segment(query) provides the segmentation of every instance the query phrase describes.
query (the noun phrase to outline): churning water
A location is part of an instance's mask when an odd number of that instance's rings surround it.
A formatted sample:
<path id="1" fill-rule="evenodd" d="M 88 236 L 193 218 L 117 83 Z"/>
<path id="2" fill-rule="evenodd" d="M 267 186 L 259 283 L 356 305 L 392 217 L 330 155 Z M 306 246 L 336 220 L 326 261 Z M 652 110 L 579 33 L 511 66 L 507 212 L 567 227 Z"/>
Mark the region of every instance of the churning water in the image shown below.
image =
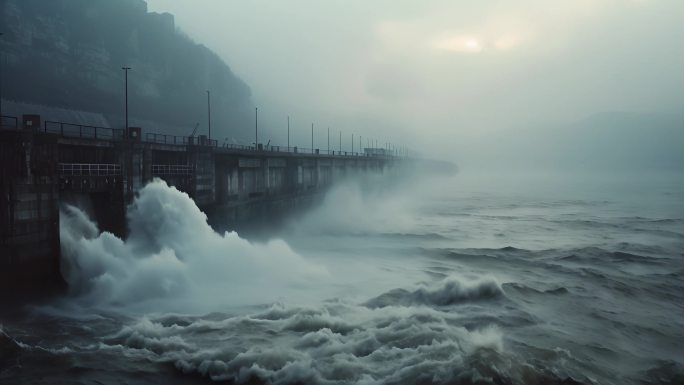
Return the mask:
<path id="1" fill-rule="evenodd" d="M 65 208 L 62 225 L 63 269 L 71 294 L 46 306 L 29 309 L 21 317 L 7 319 L 0 335 L 0 383 L 27 384 L 205 383 L 210 382 L 297 384 L 684 384 L 684 193 L 680 186 L 625 186 L 582 189 L 570 184 L 563 189 L 517 191 L 471 185 L 457 178 L 453 181 L 384 187 L 384 181 L 341 185 L 330 192 L 321 207 L 294 221 L 270 242 L 250 242 L 233 233 L 219 234 L 207 226 L 205 217 L 187 196 L 157 181 L 144 188 L 128 213 L 131 235 L 126 241 L 103 233 L 77 208 Z"/>

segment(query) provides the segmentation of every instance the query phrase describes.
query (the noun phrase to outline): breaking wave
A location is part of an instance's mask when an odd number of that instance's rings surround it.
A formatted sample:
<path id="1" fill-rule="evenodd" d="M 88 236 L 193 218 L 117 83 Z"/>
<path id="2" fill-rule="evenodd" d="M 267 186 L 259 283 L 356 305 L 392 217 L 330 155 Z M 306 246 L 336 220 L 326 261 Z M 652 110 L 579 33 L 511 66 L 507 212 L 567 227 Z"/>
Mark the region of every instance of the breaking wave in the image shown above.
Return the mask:
<path id="1" fill-rule="evenodd" d="M 405 194 L 389 199 L 385 191 L 347 182 L 332 190 L 322 207 L 303 217 L 286 239 L 307 257 L 302 257 L 281 240 L 253 244 L 234 233 L 218 233 L 208 227 L 206 217 L 186 195 L 158 180 L 145 187 L 128 210 L 129 236 L 123 239 L 102 231 L 76 207 L 64 207 L 61 229 L 65 277 L 72 293 L 64 302 L 84 312 L 65 311 L 28 318 L 0 334 L 0 383 L 35 384 L 49 377 L 51 382 L 203 383 L 208 380 L 242 384 L 578 384 L 681 384 L 682 298 L 681 220 L 634 219 L 635 226 L 607 226 L 567 220 L 566 211 L 525 210 L 539 206 L 520 203 L 513 213 L 491 204 L 491 200 L 447 201 L 420 209 L 421 220 L 407 214 L 416 203 Z M 615 219 L 613 208 L 591 207 L 592 215 L 609 224 L 634 216 L 628 212 Z M 578 218 L 584 217 L 585 203 L 568 202 L 568 210 L 577 204 Z M 298 301 L 298 293 L 316 293 L 316 300 Z"/>
<path id="2" fill-rule="evenodd" d="M 372 308 L 336 300 L 314 307 L 294 307 L 278 304 L 250 315 L 191 319 L 168 317 L 157 319 L 146 317 L 105 339 L 99 348 L 104 351 L 114 351 L 130 356 L 141 356 L 153 362 L 173 364 L 181 373 L 201 375 L 215 381 L 226 381 L 239 384 L 254 383 L 285 384 L 303 383 L 312 384 L 426 384 L 447 383 L 462 384 L 485 383 L 561 383 L 551 372 L 551 366 L 548 362 L 541 368 L 519 362 L 506 351 L 502 333 L 495 325 L 471 329 L 459 325 L 460 315 L 427 307 L 392 306 Z M 554 371 L 563 372 L 561 359 Z"/>
<path id="3" fill-rule="evenodd" d="M 399 288 L 383 294 L 367 302 L 366 305 L 372 308 L 391 306 L 429 305 L 434 306 L 446 306 L 460 303 L 487 300 L 499 298 L 503 295 L 500 284 L 493 278 L 488 278 L 470 281 L 466 281 L 453 277 L 449 277 L 441 282 L 437 287 L 421 286 L 413 291 Z"/>
<path id="4" fill-rule="evenodd" d="M 401 189 L 396 189 L 396 181 L 390 176 L 384 175 L 365 174 L 359 179 L 348 179 L 334 185 L 327 193 L 321 205 L 296 222 L 290 225 L 295 231 L 308 236 L 312 234 L 323 235 L 360 235 L 381 233 L 398 234 L 404 234 L 410 229 L 414 219 L 408 214 L 416 203 L 416 187 L 405 186 Z"/>
<path id="5" fill-rule="evenodd" d="M 0 357 L 3 357 L 0 361 L 0 369 L 4 369 L 4 367 L 9 365 L 11 360 L 18 354 L 21 349 L 20 345 L 2 329 L 0 325 Z"/>
<path id="6" fill-rule="evenodd" d="M 237 305 L 261 301 L 272 302 L 278 298 L 273 295 L 287 289 L 294 289 L 303 283 L 326 277 L 327 273 L 323 268 L 313 265 L 297 254 L 283 241 L 276 240 L 263 244 L 250 243 L 233 232 L 217 233 L 207 223 L 207 218 L 187 195 L 159 180 L 155 180 L 142 189 L 127 213 L 130 234 L 125 241 L 110 233 L 99 231 L 96 225 L 78 208 L 68 205 L 61 216 L 60 235 L 62 250 L 62 272 L 72 294 L 80 302 L 92 305 L 128 305 L 156 301 L 157 309 L 187 310 L 187 306 L 196 307 L 217 302 L 230 305 Z"/>

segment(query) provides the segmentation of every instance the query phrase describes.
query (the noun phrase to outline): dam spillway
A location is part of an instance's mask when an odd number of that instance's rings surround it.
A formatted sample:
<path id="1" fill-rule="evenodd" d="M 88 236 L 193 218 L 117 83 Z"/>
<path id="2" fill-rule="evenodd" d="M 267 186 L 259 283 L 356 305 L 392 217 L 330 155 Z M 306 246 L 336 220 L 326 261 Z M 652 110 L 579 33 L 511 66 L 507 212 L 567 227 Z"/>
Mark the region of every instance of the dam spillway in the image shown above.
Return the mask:
<path id="1" fill-rule="evenodd" d="M 4 116 L 0 128 L 0 259 L 0 284 L 2 288 L 34 288 L 59 277 L 60 252 L 59 229 L 60 204 L 87 201 L 101 229 L 120 235 L 126 232 L 125 211 L 138 190 L 151 180 L 159 178 L 189 195 L 201 209 L 217 210 L 228 216 L 238 217 L 241 209 L 258 207 L 267 211 L 273 202 L 289 206 L 301 198 L 322 192 L 336 181 L 360 172 L 382 172 L 402 159 L 383 149 L 365 149 L 361 152 L 327 151 L 256 144 L 252 146 L 236 145 L 218 145 L 217 141 L 204 136 L 187 137 L 150 133 L 144 135 L 140 128 L 115 129 L 41 120 L 38 115 L 25 115 L 20 118 Z"/>

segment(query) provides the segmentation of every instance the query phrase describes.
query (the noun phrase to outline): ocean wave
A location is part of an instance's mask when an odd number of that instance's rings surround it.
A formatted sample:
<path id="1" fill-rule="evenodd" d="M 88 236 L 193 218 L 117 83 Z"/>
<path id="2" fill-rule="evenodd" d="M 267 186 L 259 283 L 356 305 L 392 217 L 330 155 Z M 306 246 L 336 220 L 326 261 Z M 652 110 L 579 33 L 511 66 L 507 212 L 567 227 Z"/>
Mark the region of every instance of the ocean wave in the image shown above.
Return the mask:
<path id="1" fill-rule="evenodd" d="M 44 378 L 51 378 L 51 372 L 59 372 L 60 370 L 73 368 L 73 363 L 69 357 L 74 351 L 70 348 L 66 346 L 56 347 L 46 347 L 28 344 L 14 338 L 4 331 L 0 324 L 0 384 L 8 384 L 17 385 L 21 384 L 54 383 L 67 383 L 56 381 L 48 381 Z"/>
<path id="2" fill-rule="evenodd" d="M 0 370 L 5 368 L 14 364 L 17 356 L 21 350 L 21 346 L 0 327 Z"/>
<path id="3" fill-rule="evenodd" d="M 506 283 L 502 285 L 505 290 L 514 290 L 523 294 L 530 295 L 559 295 L 568 294 L 569 290 L 566 288 L 561 286 L 556 288 L 543 290 L 536 289 L 526 285 L 518 283 Z"/>
<path id="4" fill-rule="evenodd" d="M 569 251 L 570 254 L 560 255 L 556 257 L 557 260 L 567 262 L 578 262 L 590 264 L 604 264 L 608 263 L 612 265 L 616 263 L 634 263 L 652 265 L 658 265 L 663 263 L 664 258 L 659 258 L 620 251 L 611 251 L 596 247 L 587 247 Z"/>
<path id="5" fill-rule="evenodd" d="M 380 235 L 383 237 L 400 239 L 407 240 L 449 240 L 450 238 L 440 234 L 436 233 L 385 233 Z"/>
<path id="6" fill-rule="evenodd" d="M 509 252 L 522 251 L 526 251 L 512 246 L 507 246 L 499 249 L 499 250 Z"/>
<path id="7" fill-rule="evenodd" d="M 400 288 L 392 290 L 366 302 L 366 306 L 373 308 L 377 308 L 389 306 L 400 306 L 421 305 L 444 306 L 452 305 L 461 303 L 495 299 L 503 296 L 503 292 L 499 283 L 493 278 L 487 278 L 469 281 L 453 277 L 449 277 L 435 286 L 422 286 L 412 291 Z"/>
<path id="8" fill-rule="evenodd" d="M 283 240 L 274 240 L 264 243 L 252 243 L 232 232 L 218 233 L 209 226 L 206 216 L 189 196 L 160 180 L 154 180 L 143 188 L 128 209 L 127 216 L 130 233 L 127 239 L 121 239 L 110 233 L 99 231 L 97 227 L 80 209 L 68 206 L 60 216 L 60 239 L 62 251 L 62 273 L 69 287 L 72 302 L 86 307 L 133 308 L 137 306 L 145 311 L 151 306 L 156 309 L 185 310 L 191 306 L 202 308 L 212 308 L 218 298 L 231 305 L 253 302 L 261 295 L 270 299 L 273 292 L 281 292 L 300 284 L 328 278 L 329 274 L 325 269 L 311 263 L 295 252 Z"/>
<path id="9" fill-rule="evenodd" d="M 654 219 L 642 218 L 647 222 L 661 224 L 684 224 L 684 219 L 678 218 L 670 218 L 658 219 Z"/>
<path id="10" fill-rule="evenodd" d="M 278 303 L 255 314 L 213 319 L 198 319 L 189 323 L 182 319 L 182 325 L 171 323 L 172 318 L 165 318 L 163 322 L 146 317 L 105 339 L 102 349 L 123 349 L 122 354 L 145 357 L 152 362 L 173 364 L 180 372 L 190 375 L 198 374 L 214 381 L 224 381 L 240 384 L 256 383 L 277 384 L 468 384 L 567 383 L 567 375 L 552 375 L 552 370 L 563 374 L 564 369 L 547 362 L 541 367 L 517 360 L 515 355 L 506 351 L 502 332 L 497 326 L 482 324 L 476 329 L 457 325 L 459 315 L 429 307 L 394 306 L 375 308 L 339 301 L 330 301 L 315 307 L 291 307 Z"/>
<path id="11" fill-rule="evenodd" d="M 681 362 L 677 362 L 669 360 L 661 360 L 653 367 L 643 372 L 642 377 L 642 384 L 665 385 L 684 384 L 684 366 Z"/>

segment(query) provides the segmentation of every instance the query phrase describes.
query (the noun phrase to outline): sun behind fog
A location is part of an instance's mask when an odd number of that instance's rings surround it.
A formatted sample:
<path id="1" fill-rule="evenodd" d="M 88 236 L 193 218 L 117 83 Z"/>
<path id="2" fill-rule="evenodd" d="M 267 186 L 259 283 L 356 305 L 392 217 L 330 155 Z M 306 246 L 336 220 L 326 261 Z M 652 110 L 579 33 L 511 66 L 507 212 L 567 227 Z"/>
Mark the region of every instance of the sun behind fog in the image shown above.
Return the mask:
<path id="1" fill-rule="evenodd" d="M 471 48 L 476 49 L 480 47 L 480 45 L 478 41 L 474 39 L 469 39 L 471 40 L 467 40 L 465 44 L 468 48 Z"/>
<path id="2" fill-rule="evenodd" d="M 483 49 L 482 45 L 479 40 L 473 37 L 455 36 L 451 36 L 434 40 L 432 44 L 433 49 L 440 51 L 463 53 L 480 53 Z"/>

